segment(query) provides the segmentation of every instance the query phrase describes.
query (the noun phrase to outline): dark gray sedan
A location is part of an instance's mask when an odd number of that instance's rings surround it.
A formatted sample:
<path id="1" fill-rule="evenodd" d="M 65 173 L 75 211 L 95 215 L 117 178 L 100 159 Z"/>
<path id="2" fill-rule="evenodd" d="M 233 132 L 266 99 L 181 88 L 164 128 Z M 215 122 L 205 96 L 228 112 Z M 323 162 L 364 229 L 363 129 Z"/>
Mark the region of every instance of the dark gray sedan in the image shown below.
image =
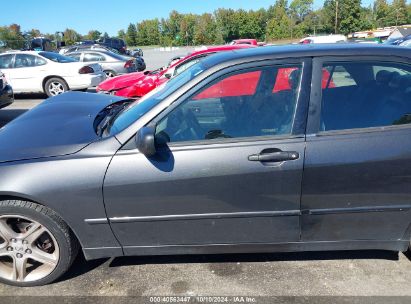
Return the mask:
<path id="1" fill-rule="evenodd" d="M 365 45 L 297 45 L 226 52 L 207 57 L 136 102 L 112 96 L 71 92 L 51 98 L 0 129 L 0 277 L 3 282 L 20 286 L 42 285 L 54 281 L 68 269 L 80 248 L 87 259 L 127 255 L 195 254 L 250 252 L 381 249 L 405 252 L 410 244 L 411 222 L 411 52 L 405 48 Z"/>

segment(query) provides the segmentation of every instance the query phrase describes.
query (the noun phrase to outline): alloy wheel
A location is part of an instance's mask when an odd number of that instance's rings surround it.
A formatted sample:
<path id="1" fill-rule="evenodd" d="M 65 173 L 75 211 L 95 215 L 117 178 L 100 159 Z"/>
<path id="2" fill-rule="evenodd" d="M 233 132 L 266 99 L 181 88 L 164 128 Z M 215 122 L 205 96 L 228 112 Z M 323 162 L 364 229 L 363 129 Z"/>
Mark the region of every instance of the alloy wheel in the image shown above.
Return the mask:
<path id="1" fill-rule="evenodd" d="M 61 94 L 65 92 L 65 90 L 63 84 L 59 82 L 51 82 L 49 85 L 48 89 L 51 95 L 55 96 Z"/>
<path id="2" fill-rule="evenodd" d="M 59 259 L 59 248 L 56 239 L 46 227 L 35 221 L 26 217 L 15 215 L 5 215 L 0 217 L 0 277 L 7 280 L 18 282 L 26 282 L 39 280 L 49 275 L 57 266 Z"/>

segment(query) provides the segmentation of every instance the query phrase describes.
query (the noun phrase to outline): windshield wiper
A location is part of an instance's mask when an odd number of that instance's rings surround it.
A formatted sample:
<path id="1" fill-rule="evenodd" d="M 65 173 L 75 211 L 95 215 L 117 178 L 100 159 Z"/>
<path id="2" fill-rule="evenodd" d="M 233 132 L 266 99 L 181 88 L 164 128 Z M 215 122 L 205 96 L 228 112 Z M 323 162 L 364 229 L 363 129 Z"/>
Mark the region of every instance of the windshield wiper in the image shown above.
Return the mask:
<path id="1" fill-rule="evenodd" d="M 96 128 L 96 132 L 98 136 L 102 136 L 105 130 L 107 130 L 111 125 L 115 119 L 126 107 L 131 101 L 130 101 L 115 105 L 111 108 L 109 109 L 107 114 L 99 123 Z"/>

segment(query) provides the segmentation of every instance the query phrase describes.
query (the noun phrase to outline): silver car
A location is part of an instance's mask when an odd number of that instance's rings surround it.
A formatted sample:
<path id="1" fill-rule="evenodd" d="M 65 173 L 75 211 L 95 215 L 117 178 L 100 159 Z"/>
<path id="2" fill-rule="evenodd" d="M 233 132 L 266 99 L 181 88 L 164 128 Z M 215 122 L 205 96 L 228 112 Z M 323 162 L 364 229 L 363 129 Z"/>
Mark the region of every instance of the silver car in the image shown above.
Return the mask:
<path id="1" fill-rule="evenodd" d="M 113 77 L 119 75 L 133 72 L 137 72 L 136 62 L 134 58 L 124 56 L 110 52 L 106 51 L 88 50 L 78 50 L 80 51 L 67 53 L 64 55 L 76 59 L 81 62 L 87 62 L 96 63 L 100 64 L 107 77 Z"/>

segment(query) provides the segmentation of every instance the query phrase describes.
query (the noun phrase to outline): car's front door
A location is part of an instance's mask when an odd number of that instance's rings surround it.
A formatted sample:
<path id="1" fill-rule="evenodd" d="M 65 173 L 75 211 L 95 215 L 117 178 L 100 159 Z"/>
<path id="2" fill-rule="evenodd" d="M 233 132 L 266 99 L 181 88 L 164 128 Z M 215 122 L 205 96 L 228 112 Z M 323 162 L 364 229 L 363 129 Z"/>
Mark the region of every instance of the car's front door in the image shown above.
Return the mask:
<path id="1" fill-rule="evenodd" d="M 308 100 L 306 93 L 309 83 L 309 61 L 298 61 L 243 69 L 233 68 L 226 74 L 211 80 L 204 80 L 194 94 L 177 101 L 174 106 L 156 118 L 156 140 L 168 143 L 159 147 L 156 156 L 148 158 L 136 149 L 122 149 L 114 156 L 108 169 L 104 184 L 104 194 L 107 213 L 114 233 L 123 246 L 126 254 L 137 254 L 158 246 L 185 246 L 218 245 L 276 243 L 298 241 L 300 237 L 300 194 L 305 145 L 304 127 Z"/>
<path id="2" fill-rule="evenodd" d="M 9 73 L 12 80 L 12 84 L 13 88 L 16 92 L 39 92 L 43 91 L 42 82 L 44 78 L 45 70 L 45 66 L 47 63 L 47 61 L 41 57 L 29 54 L 16 54 L 13 67 Z"/>
<path id="3" fill-rule="evenodd" d="M 321 89 L 319 81 L 313 86 L 311 107 L 307 133 L 307 143 L 302 192 L 302 241 L 373 241 L 383 247 L 383 241 L 396 241 L 402 239 L 411 222 L 411 143 L 409 139 L 411 134 L 411 65 L 406 61 L 401 59 L 376 57 L 356 58 L 339 58 L 320 58 L 315 60 L 314 79 L 320 80 L 320 74 L 328 76 L 327 86 Z"/>

